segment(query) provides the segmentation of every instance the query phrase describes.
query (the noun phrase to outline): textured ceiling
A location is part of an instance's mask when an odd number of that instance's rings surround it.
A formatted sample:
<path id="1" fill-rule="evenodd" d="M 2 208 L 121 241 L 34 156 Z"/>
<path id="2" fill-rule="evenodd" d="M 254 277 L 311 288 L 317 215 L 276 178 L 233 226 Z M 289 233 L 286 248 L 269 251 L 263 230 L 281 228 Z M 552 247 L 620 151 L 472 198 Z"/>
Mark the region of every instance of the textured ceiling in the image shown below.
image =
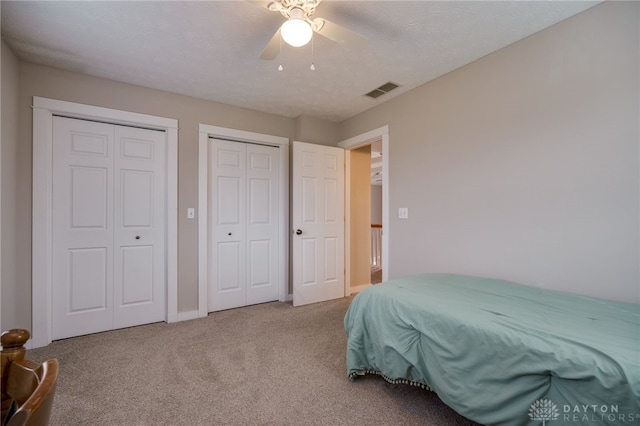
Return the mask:
<path id="1" fill-rule="evenodd" d="M 300 48 L 283 45 L 279 57 L 272 61 L 259 60 L 260 53 L 284 19 L 279 13 L 268 11 L 263 2 L 237 1 L 156 2 L 142 1 L 90 1 L 80 2 L 58 1 L 32 2 L 3 0 L 0 4 L 2 17 L 2 37 L 19 58 L 26 61 L 289 117 L 304 115 L 340 122 L 357 114 L 595 5 L 599 1 L 444 1 L 324 1 L 317 7 L 315 17 L 324 17 L 369 39 L 364 46 L 352 48 L 316 35 L 310 45 Z M 402 86 L 374 100 L 363 95 L 389 80 Z M 308 69 L 313 60 L 316 71 Z M 281 63 L 285 70 L 277 71 Z"/>

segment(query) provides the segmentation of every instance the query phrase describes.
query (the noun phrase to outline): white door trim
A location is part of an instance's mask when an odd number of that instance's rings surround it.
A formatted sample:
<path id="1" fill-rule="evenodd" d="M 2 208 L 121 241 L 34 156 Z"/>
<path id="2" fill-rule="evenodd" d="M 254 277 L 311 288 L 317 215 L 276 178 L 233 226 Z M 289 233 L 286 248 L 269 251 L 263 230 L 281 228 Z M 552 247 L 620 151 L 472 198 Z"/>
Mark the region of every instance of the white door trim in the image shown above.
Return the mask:
<path id="1" fill-rule="evenodd" d="M 382 266 L 383 264 L 382 277 L 383 281 L 388 280 L 390 267 L 389 260 L 389 237 L 390 233 L 389 224 L 389 154 L 389 126 L 386 125 L 345 140 L 338 143 L 338 146 L 347 150 L 353 150 L 370 144 L 375 141 L 382 140 L 382 166 L 383 170 L 382 187 L 382 223 L 384 231 L 382 235 Z M 345 278 L 345 295 L 351 295 L 349 275 L 347 274 Z M 345 254 L 346 270 L 350 270 L 350 255 L 347 247 Z M 348 163 L 346 173 L 349 178 L 350 172 Z M 345 207 L 348 209 L 348 202 Z M 349 216 L 347 211 L 347 217 Z"/>
<path id="2" fill-rule="evenodd" d="M 177 170 L 178 120 L 161 117 L 38 97 L 33 97 L 33 182 L 32 205 L 32 343 L 33 347 L 47 346 L 51 342 L 52 330 L 51 325 L 52 219 L 52 140 L 53 114 L 60 114 L 68 117 L 104 121 L 115 124 L 130 125 L 162 130 L 167 134 L 166 206 L 167 210 L 166 223 L 167 241 L 166 255 L 167 291 L 166 322 L 177 322 Z"/>
<path id="3" fill-rule="evenodd" d="M 208 155 L 209 137 L 225 139 L 230 139 L 235 141 L 273 145 L 280 147 L 280 180 L 281 192 L 279 214 L 280 225 L 279 248 L 280 255 L 279 276 L 283 278 L 279 290 L 279 301 L 285 301 L 292 300 L 289 291 L 289 156 L 289 139 L 282 137 L 203 124 L 199 124 L 198 178 L 198 317 L 205 317 L 208 313 L 208 243 L 207 239 L 208 231 Z"/>

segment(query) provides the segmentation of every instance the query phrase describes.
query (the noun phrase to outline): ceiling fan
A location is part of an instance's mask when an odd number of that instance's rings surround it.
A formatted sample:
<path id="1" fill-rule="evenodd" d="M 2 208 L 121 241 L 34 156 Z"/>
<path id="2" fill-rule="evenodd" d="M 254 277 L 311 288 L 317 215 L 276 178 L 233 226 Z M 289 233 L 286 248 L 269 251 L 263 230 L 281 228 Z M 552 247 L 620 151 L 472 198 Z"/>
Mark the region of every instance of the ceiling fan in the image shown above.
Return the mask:
<path id="1" fill-rule="evenodd" d="M 277 57 L 280 50 L 280 39 L 295 47 L 303 46 L 310 41 L 314 32 L 333 41 L 348 45 L 356 46 L 364 42 L 365 38 L 337 24 L 322 18 L 311 18 L 321 0 L 273 0 L 266 5 L 270 11 L 280 12 L 286 20 L 276 32 L 264 49 L 260 57 L 264 60 L 271 60 Z"/>

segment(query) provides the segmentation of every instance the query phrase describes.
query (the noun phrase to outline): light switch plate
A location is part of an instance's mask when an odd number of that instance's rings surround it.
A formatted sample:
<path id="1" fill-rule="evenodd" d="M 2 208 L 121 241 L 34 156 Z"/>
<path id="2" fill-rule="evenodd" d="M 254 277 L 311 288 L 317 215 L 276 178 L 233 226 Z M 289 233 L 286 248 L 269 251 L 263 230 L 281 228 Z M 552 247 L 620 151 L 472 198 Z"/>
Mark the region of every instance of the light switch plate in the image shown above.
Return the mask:
<path id="1" fill-rule="evenodd" d="M 398 211 L 398 218 L 401 219 L 408 219 L 408 208 L 399 208 Z"/>
<path id="2" fill-rule="evenodd" d="M 193 208 L 188 208 L 187 211 L 187 217 L 188 219 L 192 219 L 195 218 L 195 209 Z"/>

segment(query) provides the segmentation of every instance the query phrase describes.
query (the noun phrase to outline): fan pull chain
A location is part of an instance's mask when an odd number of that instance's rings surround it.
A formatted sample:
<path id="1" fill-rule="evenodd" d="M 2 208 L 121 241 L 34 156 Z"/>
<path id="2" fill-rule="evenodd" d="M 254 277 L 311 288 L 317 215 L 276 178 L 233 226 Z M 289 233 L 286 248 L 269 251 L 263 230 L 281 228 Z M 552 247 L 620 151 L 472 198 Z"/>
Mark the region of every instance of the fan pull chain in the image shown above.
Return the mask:
<path id="1" fill-rule="evenodd" d="M 314 41 L 312 37 L 311 42 L 311 61 L 310 68 L 308 68 L 312 71 L 315 71 L 316 69 L 314 61 Z M 280 38 L 280 52 L 279 57 L 283 59 L 284 55 L 282 48 L 282 38 Z M 283 67 L 282 62 L 280 62 L 278 66 L 278 71 L 283 71 L 284 69 L 284 65 Z"/>
<path id="2" fill-rule="evenodd" d="M 280 35 L 279 40 L 279 56 L 281 59 L 283 54 L 282 51 L 282 35 Z M 281 62 L 278 67 L 278 71 L 283 71 L 284 68 Z"/>
<path id="3" fill-rule="evenodd" d="M 314 58 L 314 38 L 316 37 L 312 37 L 311 42 L 311 62 L 310 69 L 311 71 L 315 71 Z"/>

